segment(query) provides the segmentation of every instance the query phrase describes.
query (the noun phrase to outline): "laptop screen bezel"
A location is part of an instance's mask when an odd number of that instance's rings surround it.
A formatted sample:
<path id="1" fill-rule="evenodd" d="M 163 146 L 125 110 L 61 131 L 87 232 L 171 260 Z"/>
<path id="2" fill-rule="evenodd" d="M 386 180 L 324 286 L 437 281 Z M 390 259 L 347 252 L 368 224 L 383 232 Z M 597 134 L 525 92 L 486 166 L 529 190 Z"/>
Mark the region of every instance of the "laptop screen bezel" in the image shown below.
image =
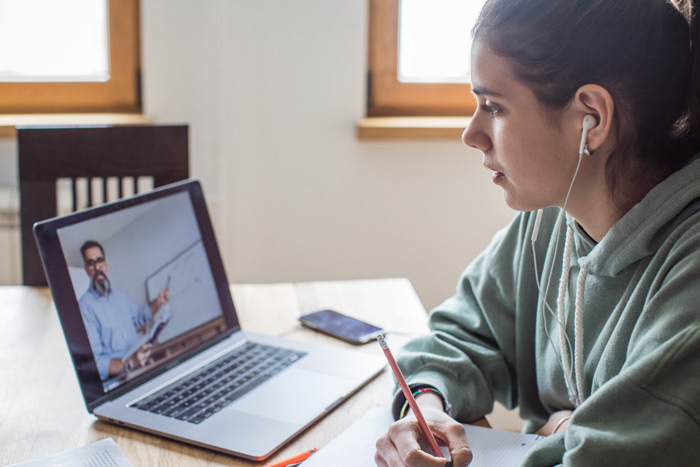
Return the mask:
<path id="1" fill-rule="evenodd" d="M 158 188 L 152 191 L 93 207 L 67 215 L 38 222 L 34 225 L 34 234 L 54 302 L 88 411 L 92 412 L 98 406 L 123 394 L 226 338 L 240 328 L 224 267 L 200 182 L 192 179 Z M 214 280 L 226 325 L 223 332 L 112 390 L 106 392 L 99 376 L 75 292 L 69 274 L 65 256 L 58 235 L 59 229 L 183 192 L 188 192 Z"/>

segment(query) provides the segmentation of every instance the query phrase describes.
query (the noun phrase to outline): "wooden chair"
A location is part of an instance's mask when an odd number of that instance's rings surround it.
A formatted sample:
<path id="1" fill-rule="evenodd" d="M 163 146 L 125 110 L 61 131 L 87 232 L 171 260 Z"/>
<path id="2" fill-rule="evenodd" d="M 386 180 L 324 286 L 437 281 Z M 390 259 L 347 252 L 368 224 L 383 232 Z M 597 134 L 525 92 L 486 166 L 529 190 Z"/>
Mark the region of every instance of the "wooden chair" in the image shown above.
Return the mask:
<path id="1" fill-rule="evenodd" d="M 17 133 L 20 199 L 21 246 L 22 250 L 23 281 L 24 285 L 46 285 L 44 271 L 35 242 L 32 229 L 34 222 L 57 216 L 57 185 L 69 185 L 72 197 L 72 211 L 111 200 L 107 187 L 117 185 L 116 198 L 139 192 L 138 182 L 147 176 L 155 187 L 189 178 L 188 149 L 188 125 L 119 125 L 95 127 L 79 126 L 63 127 L 17 127 Z M 81 195 L 84 199 L 86 190 L 87 196 L 83 203 L 78 202 Z"/>

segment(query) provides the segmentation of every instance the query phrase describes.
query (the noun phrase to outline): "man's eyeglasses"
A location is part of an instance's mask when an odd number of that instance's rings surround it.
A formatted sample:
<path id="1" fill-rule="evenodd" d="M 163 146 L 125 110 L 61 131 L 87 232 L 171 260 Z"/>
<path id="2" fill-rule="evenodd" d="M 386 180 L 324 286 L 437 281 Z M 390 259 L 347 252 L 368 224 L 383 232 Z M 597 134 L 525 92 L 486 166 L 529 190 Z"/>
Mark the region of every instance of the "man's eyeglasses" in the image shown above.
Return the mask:
<path id="1" fill-rule="evenodd" d="M 90 268 L 92 268 L 99 264 L 101 265 L 105 262 L 105 258 L 103 257 L 99 257 L 95 259 L 90 259 L 85 261 L 85 265 Z"/>

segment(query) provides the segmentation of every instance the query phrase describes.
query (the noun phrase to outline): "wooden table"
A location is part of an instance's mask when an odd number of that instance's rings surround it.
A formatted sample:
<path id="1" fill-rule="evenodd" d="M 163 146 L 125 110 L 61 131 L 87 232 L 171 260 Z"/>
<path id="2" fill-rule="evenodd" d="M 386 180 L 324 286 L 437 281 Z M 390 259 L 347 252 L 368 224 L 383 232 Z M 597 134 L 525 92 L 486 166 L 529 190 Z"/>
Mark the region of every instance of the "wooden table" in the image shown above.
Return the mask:
<path id="1" fill-rule="evenodd" d="M 265 462 L 252 462 L 122 427 L 98 420 L 86 410 L 55 310 L 47 287 L 0 287 L 0 465 L 23 462 L 67 451 L 104 438 L 113 437 L 133 466 L 177 465 L 198 466 L 260 466 L 281 460 L 315 446 L 321 448 L 375 404 L 390 406 L 394 381 L 388 368 L 360 391 L 298 437 Z M 377 279 L 373 280 L 275 284 L 233 284 L 231 288 L 242 328 L 302 340 L 325 342 L 333 345 L 351 347 L 351 345 L 300 326 L 296 318 L 302 314 L 324 308 L 331 308 L 391 330 L 388 343 L 396 350 L 413 336 L 427 332 L 427 315 L 408 279 Z M 378 345 L 371 343 L 356 348 L 360 352 L 381 353 Z"/>

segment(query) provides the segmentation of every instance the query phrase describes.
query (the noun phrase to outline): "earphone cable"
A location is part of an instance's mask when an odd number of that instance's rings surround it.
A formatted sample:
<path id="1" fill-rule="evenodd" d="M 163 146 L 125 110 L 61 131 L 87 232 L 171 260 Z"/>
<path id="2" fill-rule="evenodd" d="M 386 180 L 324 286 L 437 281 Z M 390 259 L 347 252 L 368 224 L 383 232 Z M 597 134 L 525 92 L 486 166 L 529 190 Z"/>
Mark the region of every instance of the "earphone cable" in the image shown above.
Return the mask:
<path id="1" fill-rule="evenodd" d="M 546 286 L 542 300 L 543 304 L 542 309 L 544 330 L 548 340 L 556 354 L 556 348 L 547 328 L 546 313 L 548 310 L 560 328 L 560 335 L 563 335 L 569 355 L 575 357 L 575 352 L 572 348 L 571 342 L 566 331 L 565 325 L 551 308 L 547 302 L 547 298 L 554 267 L 554 260 L 557 254 L 562 220 L 576 179 L 581 165 L 583 152 L 579 151 L 577 165 L 566 195 L 565 200 L 558 217 L 554 231 L 557 232 L 552 260 Z M 564 350 L 562 347 L 561 352 L 561 361 L 558 362 L 562 368 L 567 389 L 571 397 L 575 401 L 580 401 L 576 383 L 573 372 L 574 365 L 565 365 Z M 543 293 L 538 275 L 538 269 L 536 260 L 535 245 L 536 233 L 532 239 L 533 260 L 535 263 L 535 270 L 536 282 L 539 294 Z"/>

